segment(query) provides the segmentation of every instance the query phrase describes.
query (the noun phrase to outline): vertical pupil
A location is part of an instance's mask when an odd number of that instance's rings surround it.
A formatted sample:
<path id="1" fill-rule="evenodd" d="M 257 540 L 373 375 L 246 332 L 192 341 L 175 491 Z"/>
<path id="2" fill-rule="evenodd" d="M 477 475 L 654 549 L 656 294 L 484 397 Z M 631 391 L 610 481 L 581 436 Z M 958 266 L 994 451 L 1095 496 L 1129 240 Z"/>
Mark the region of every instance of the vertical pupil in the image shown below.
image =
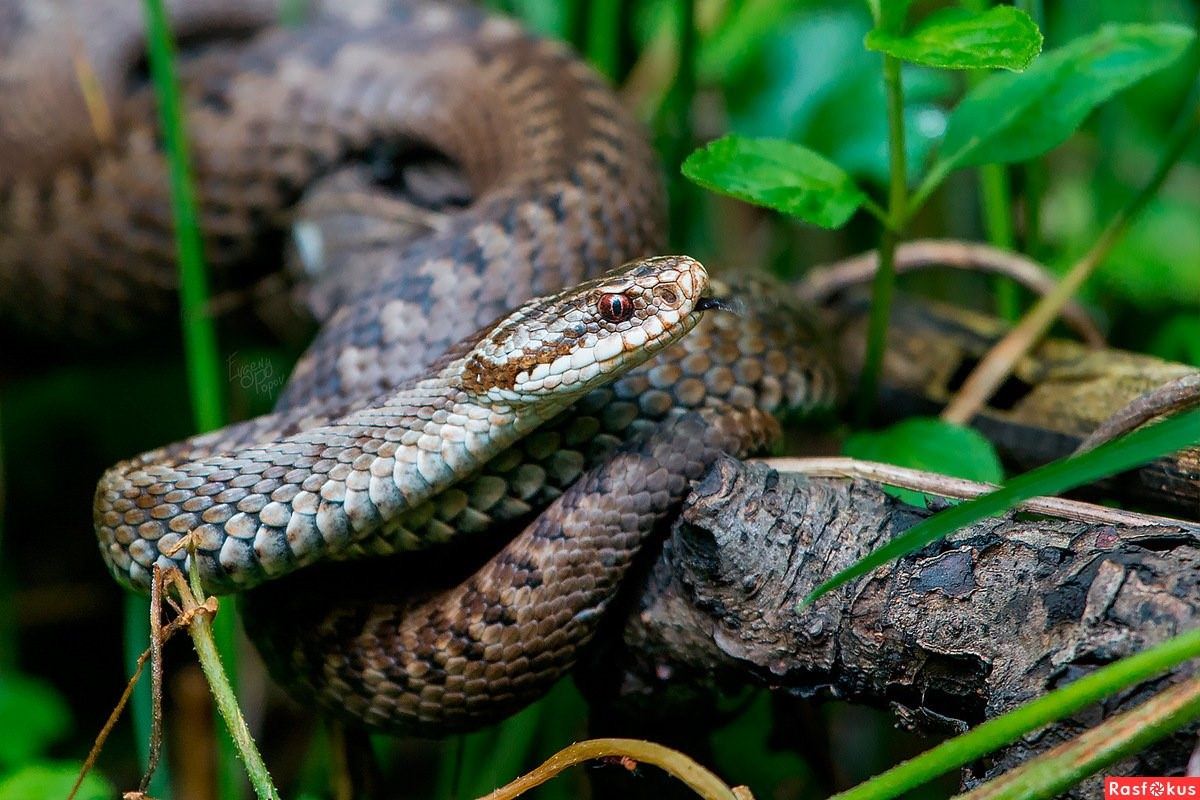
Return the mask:
<path id="1" fill-rule="evenodd" d="M 632 310 L 632 306 L 629 300 L 625 295 L 619 294 L 612 294 L 604 296 L 600 308 L 602 315 L 611 322 L 622 322 L 630 317 Z"/>

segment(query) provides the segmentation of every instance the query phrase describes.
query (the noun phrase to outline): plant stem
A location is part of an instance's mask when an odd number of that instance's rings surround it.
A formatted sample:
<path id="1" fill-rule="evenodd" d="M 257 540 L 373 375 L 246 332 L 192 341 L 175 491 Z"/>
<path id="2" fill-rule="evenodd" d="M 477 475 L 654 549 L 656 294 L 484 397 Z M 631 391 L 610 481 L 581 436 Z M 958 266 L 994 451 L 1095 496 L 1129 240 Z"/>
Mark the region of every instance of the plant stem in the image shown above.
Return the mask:
<path id="1" fill-rule="evenodd" d="M 1156 646 L 1101 668 L 1065 686 L 1033 700 L 1003 715 L 990 720 L 913 758 L 854 788 L 833 796 L 830 800 L 889 800 L 927 783 L 942 774 L 961 767 L 1042 727 L 1076 712 L 1127 687 L 1136 685 L 1164 671 L 1200 656 L 1200 628 L 1176 636 Z"/>
<path id="2" fill-rule="evenodd" d="M 903 92 L 900 60 L 885 54 L 883 62 L 883 74 L 887 103 L 890 175 L 888 215 L 890 223 L 884 227 L 879 248 L 879 265 L 873 281 L 872 300 L 865 359 L 857 394 L 856 420 L 861 425 L 866 423 L 875 404 L 886 341 L 895 282 L 894 266 L 895 248 L 908 217 L 907 172 L 904 135 Z"/>
<path id="3" fill-rule="evenodd" d="M 979 173 L 980 196 L 985 230 L 989 243 L 1002 249 L 1011 250 L 1016 245 L 1011 214 L 1012 201 L 1008 173 L 1005 167 L 998 163 L 981 166 Z M 1016 320 L 1019 315 L 1018 298 L 1014 284 L 1005 278 L 997 276 L 993 280 L 998 315 L 1007 320 Z"/>
<path id="4" fill-rule="evenodd" d="M 1023 249 L 1025 253 L 1037 257 L 1041 248 L 1041 209 L 1042 199 L 1046 186 L 1046 172 L 1044 159 L 1040 157 L 1026 162 L 1020 167 L 1024 178 L 1023 194 L 1025 209 L 1025 224 Z M 1044 0 L 1015 0 L 1014 5 L 1029 15 L 1040 30 L 1045 31 Z"/>
<path id="5" fill-rule="evenodd" d="M 254 790 L 259 800 L 279 800 L 279 796 L 238 705 L 236 697 L 222 664 L 213 635 L 211 623 L 212 611 L 205 608 L 206 600 L 200 580 L 197 560 L 193 557 L 189 561 L 189 583 L 185 585 L 180 577 L 176 585 L 186 611 L 192 611 L 194 615 L 188 627 L 200 663 L 219 711 L 236 747 L 236 751 L 244 764 Z"/>
<path id="6" fill-rule="evenodd" d="M 150 642 L 149 627 L 150 603 L 147 597 L 130 593 L 124 597 L 124 659 L 127 673 L 132 676 L 142 669 L 142 654 L 147 651 Z M 151 739 L 153 726 L 153 701 L 150 681 L 139 681 L 133 688 L 130 704 L 139 765 L 144 767 L 149 764 Z M 170 794 L 171 779 L 167 762 L 163 760 L 159 768 L 154 771 L 148 787 L 148 793 L 154 797 L 164 797 Z"/>
<path id="7" fill-rule="evenodd" d="M 620 34 L 623 6 L 618 0 L 591 0 L 586 5 L 586 52 L 589 63 L 611 81 L 617 80 L 620 63 Z"/>
<path id="8" fill-rule="evenodd" d="M 209 291 L 195 195 L 190 168 L 189 148 L 180 99 L 175 64 L 175 48 L 162 0 L 144 0 L 147 32 L 148 60 L 158 108 L 169 172 L 170 196 L 179 266 L 181 321 L 190 395 L 196 430 L 203 433 L 225 424 L 219 354 L 215 329 L 208 314 Z M 234 798 L 242 795 L 242 778 L 228 738 L 218 735 L 218 783 L 222 798 Z M 215 625 L 217 641 L 230 669 L 236 673 L 236 620 L 232 607 Z"/>
<path id="9" fill-rule="evenodd" d="M 634 766 L 639 763 L 648 763 L 659 767 L 687 785 L 692 791 L 705 800 L 735 800 L 739 797 L 748 797 L 745 791 L 740 792 L 727 786 L 714 774 L 679 752 L 652 742 L 633 739 L 595 739 L 576 743 L 561 750 L 529 773 L 486 795 L 486 800 L 510 800 L 543 783 L 569 767 L 596 758 L 618 757 L 631 760 Z"/>
<path id="10" fill-rule="evenodd" d="M 189 150 L 179 97 L 174 60 L 174 46 L 161 0 L 144 0 L 148 31 L 148 59 L 156 97 L 169 169 L 170 195 L 179 263 L 182 328 L 193 411 L 197 430 L 203 432 L 220 427 L 224 422 L 221 395 L 220 361 L 214 327 L 206 312 L 209 296 L 196 204 L 189 167 Z"/>
<path id="11" fill-rule="evenodd" d="M 695 95 L 696 39 L 694 0 L 674 0 L 675 33 L 678 56 L 678 68 L 673 82 L 663 102 L 657 123 L 659 148 L 665 158 L 668 177 L 669 227 L 672 247 L 682 250 L 686 245 L 688 229 L 692 214 L 692 194 L 689 182 L 683 179 L 680 168 L 693 145 L 691 110 Z"/>
<path id="12" fill-rule="evenodd" d="M 1045 334 L 1067 301 L 1075 295 L 1086 280 L 1104 260 L 1135 218 L 1156 194 L 1169 173 L 1200 130 L 1200 104 L 1198 104 L 1174 133 L 1152 177 L 1142 188 L 1113 218 L 1089 251 L 1071 267 L 1053 291 L 1042 297 L 1015 328 L 991 349 L 965 381 L 960 391 L 942 413 L 942 420 L 961 424 L 969 422 L 1011 371 L 1017 360 Z"/>

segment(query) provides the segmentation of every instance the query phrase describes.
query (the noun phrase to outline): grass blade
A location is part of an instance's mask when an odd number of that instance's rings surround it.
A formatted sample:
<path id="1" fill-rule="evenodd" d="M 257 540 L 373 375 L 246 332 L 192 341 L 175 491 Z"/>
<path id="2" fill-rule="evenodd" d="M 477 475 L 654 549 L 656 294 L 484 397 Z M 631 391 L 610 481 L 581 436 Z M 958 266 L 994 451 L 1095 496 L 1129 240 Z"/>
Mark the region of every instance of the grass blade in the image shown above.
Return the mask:
<path id="1" fill-rule="evenodd" d="M 170 196 L 179 266 L 181 321 L 190 394 L 196 430 L 202 432 L 212 430 L 225 424 L 219 354 L 215 329 L 207 312 L 209 293 L 195 194 L 189 164 L 189 149 L 179 95 L 175 64 L 175 49 L 162 0 L 144 0 L 149 69 L 156 97 L 169 172 Z M 231 741 L 225 736 L 218 736 L 218 781 L 221 796 L 228 798 L 242 796 L 244 783 L 242 773 Z M 227 613 L 214 620 L 213 631 L 220 655 L 231 675 L 236 675 L 236 614 Z"/>
<path id="2" fill-rule="evenodd" d="M 957 800 L 1040 800 L 1055 797 L 1101 769 L 1136 753 L 1177 730 L 1200 716 L 1200 679 L 1193 679 L 1164 690 L 1138 707 L 1110 719 L 1072 740 L 994 779 L 970 792 L 958 796 Z"/>
<path id="3" fill-rule="evenodd" d="M 970 731 L 947 741 L 850 790 L 835 795 L 829 800 L 890 800 L 1000 748 L 1039 728 L 1070 715 L 1127 687 L 1135 685 L 1173 667 L 1200 656 L 1200 628 L 1176 636 L 1154 647 L 1101 668 L 1063 687 L 1027 703 L 1001 716 L 982 723 Z"/>
<path id="4" fill-rule="evenodd" d="M 913 552 L 963 527 L 986 517 L 1001 513 L 1030 498 L 1040 495 L 1054 495 L 1127 470 L 1179 449 L 1200 442 L 1200 408 L 1175 416 L 1100 446 L 1089 452 L 1057 461 L 1015 477 L 999 490 L 941 512 L 921 522 L 820 585 L 800 603 L 801 608 L 809 605 L 824 594 L 893 560 Z"/>

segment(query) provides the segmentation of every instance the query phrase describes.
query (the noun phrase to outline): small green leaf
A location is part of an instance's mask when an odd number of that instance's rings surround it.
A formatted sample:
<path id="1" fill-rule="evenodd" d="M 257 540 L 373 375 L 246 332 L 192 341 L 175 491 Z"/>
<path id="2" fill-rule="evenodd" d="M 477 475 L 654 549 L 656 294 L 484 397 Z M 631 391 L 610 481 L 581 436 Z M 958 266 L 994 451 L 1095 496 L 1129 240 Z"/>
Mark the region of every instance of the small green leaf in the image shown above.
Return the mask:
<path id="1" fill-rule="evenodd" d="M 983 435 L 973 429 L 945 422 L 935 418 L 910 418 L 882 431 L 864 431 L 848 436 L 843 448 L 845 454 L 858 459 L 881 462 L 996 484 L 1003 479 L 1003 469 L 993 446 Z M 924 504 L 924 493 L 895 488 L 892 493 L 906 502 L 916 505 Z"/>
<path id="2" fill-rule="evenodd" d="M 80 764 L 72 762 L 40 762 L 22 768 L 0 780 L 0 800 L 31 800 L 43 798 L 66 798 L 70 792 L 79 772 Z M 84 779 L 79 790 L 75 795 L 75 800 L 109 800 L 117 795 L 116 790 L 104 779 L 92 771 Z"/>
<path id="3" fill-rule="evenodd" d="M 1020 74 L 996 73 L 970 92 L 950 116 L 939 162 L 930 172 L 943 176 L 954 168 L 991 163 L 1019 162 L 1041 155 L 1067 139 L 1095 107 L 1145 77 L 1160 70 L 1176 60 L 1196 35 L 1187 27 L 1166 23 L 1149 25 L 1133 24 L 1104 26 L 1096 32 L 1042 55 L 1032 67 Z"/>
<path id="4" fill-rule="evenodd" d="M 43 753 L 46 748 L 69 732 L 70 715 L 66 704 L 57 692 L 47 684 L 24 676 L 8 674 L 0 678 L 0 773 L 26 764 Z"/>
<path id="5" fill-rule="evenodd" d="M 1057 494 L 1111 475 L 1117 474 L 1171 452 L 1200 442 L 1200 409 L 1179 414 L 1102 445 L 1081 455 L 1058 460 L 1013 478 L 1001 489 L 950 508 L 922 521 L 819 586 L 802 601 L 802 606 L 811 603 L 826 593 L 889 562 L 914 552 L 925 546 L 983 518 L 1001 513 L 1032 497 Z"/>
<path id="6" fill-rule="evenodd" d="M 928 17 L 909 34 L 897 35 L 876 28 L 865 36 L 865 47 L 912 63 L 948 69 L 992 69 L 1023 70 L 1031 64 L 1041 50 L 1043 38 L 1036 24 L 1028 14 L 1010 6 L 996 6 L 978 14 L 961 8 L 949 8 Z"/>
<path id="7" fill-rule="evenodd" d="M 802 146 L 784 140 L 747 138 L 731 135 L 712 142 L 691 154 L 682 165 L 684 176 L 705 187 L 759 205 L 769 207 L 826 228 L 837 228 L 844 224 L 867 199 L 845 171 L 819 154 Z"/>

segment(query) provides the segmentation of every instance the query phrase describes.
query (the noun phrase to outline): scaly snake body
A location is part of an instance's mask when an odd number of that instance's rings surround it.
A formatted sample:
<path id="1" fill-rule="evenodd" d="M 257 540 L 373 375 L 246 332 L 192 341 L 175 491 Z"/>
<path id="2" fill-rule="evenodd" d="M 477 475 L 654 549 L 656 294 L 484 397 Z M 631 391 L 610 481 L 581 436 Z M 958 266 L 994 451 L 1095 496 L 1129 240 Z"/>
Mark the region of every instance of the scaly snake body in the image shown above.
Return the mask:
<path id="1" fill-rule="evenodd" d="M 739 453 L 763 445 L 775 428 L 766 410 L 828 403 L 835 382 L 812 329 L 787 306 L 750 287 L 745 317 L 710 314 L 688 338 L 708 276 L 689 258 L 644 259 L 606 278 L 595 275 L 661 247 L 663 197 L 650 148 L 609 90 L 566 49 L 473 10 L 431 3 L 384 13 L 366 7 L 295 30 L 269 30 L 236 43 L 212 42 L 183 65 L 182 80 L 208 258 L 218 270 L 240 264 L 291 223 L 310 282 L 305 299 L 322 328 L 290 378 L 276 413 L 148 453 L 106 472 L 96 492 L 95 519 L 105 558 L 118 579 L 145 589 L 153 566 L 182 565 L 192 545 L 208 589 L 246 589 L 327 558 L 349 560 L 425 547 L 538 515 L 497 554 L 456 586 L 411 597 L 406 586 L 381 586 L 311 568 L 251 591 L 247 624 L 278 678 L 335 713 L 382 727 L 431 731 L 477 726 L 532 699 L 570 666 L 639 547 L 718 451 Z M 174 253 L 165 174 L 148 87 L 136 85 L 141 22 L 125 5 L 83 3 L 50 13 L 37 4 L 9 4 L 0 11 L 0 149 L 0 299 L 4 315 L 94 330 L 136 296 L 150 309 L 170 303 Z M 271 8 L 181 1 L 174 18 L 184 37 L 252 30 L 270 16 Z M 663 348 L 658 358 L 601 387 Z"/>

